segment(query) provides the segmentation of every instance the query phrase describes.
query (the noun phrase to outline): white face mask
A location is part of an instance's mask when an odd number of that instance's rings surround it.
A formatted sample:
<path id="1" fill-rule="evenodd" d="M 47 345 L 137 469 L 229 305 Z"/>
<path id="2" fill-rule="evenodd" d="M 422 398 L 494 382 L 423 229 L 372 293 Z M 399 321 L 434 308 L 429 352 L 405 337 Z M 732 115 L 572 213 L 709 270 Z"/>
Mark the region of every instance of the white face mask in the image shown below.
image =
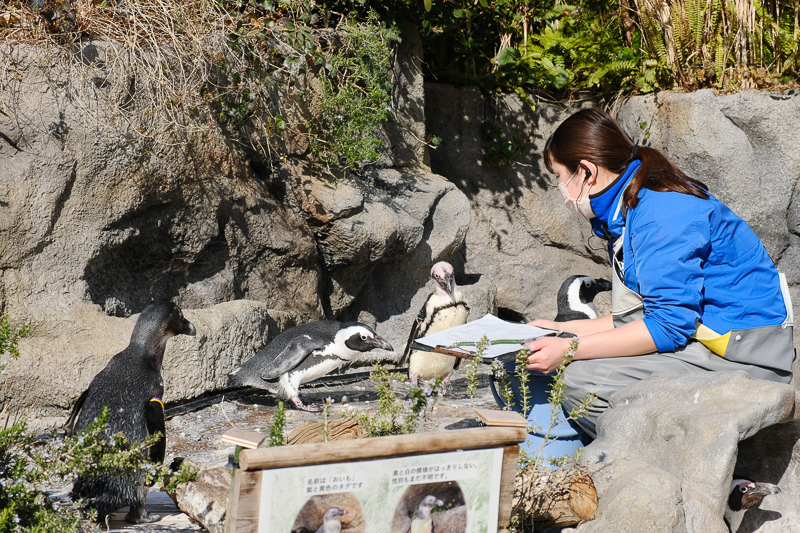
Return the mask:
<path id="1" fill-rule="evenodd" d="M 573 199 L 570 195 L 567 186 L 581 169 L 580 165 L 577 170 L 570 176 L 566 183 L 558 182 L 558 187 L 564 201 L 566 207 L 577 216 L 582 216 L 588 219 L 594 218 L 596 216 L 593 212 L 589 197 L 588 188 L 584 196 L 579 195 L 578 199 Z"/>

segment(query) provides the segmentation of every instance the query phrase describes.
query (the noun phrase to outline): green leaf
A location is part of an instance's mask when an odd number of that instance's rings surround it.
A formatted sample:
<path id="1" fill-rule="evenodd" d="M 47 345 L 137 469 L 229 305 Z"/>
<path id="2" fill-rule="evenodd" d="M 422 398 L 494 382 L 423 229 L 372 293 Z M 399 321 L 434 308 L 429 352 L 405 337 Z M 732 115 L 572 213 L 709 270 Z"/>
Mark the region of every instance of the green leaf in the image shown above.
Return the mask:
<path id="1" fill-rule="evenodd" d="M 506 47 L 497 54 L 496 62 L 499 68 L 506 70 L 512 70 L 516 68 L 518 61 L 522 58 L 520 53 L 515 47 Z"/>
<path id="2" fill-rule="evenodd" d="M 426 12 L 430 12 L 431 10 L 432 4 L 432 0 L 424 0 L 424 7 Z"/>

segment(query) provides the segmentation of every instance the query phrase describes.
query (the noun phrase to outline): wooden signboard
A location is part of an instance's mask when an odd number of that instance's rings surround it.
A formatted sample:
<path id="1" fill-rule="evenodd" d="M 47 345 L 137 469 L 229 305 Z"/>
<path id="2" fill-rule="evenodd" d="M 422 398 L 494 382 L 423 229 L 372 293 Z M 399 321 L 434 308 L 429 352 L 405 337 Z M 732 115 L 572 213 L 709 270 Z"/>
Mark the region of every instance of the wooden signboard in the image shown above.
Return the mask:
<path id="1" fill-rule="evenodd" d="M 342 533 L 403 533 L 410 530 L 414 520 L 415 532 L 427 521 L 450 531 L 473 533 L 501 530 L 509 525 L 519 446 L 527 436 L 527 428 L 504 425 L 488 426 L 458 430 L 243 450 L 239 454 L 239 468 L 235 471 L 226 523 L 227 533 L 316 532 L 327 523 L 331 532 L 340 524 Z M 495 424 L 504 423 L 490 414 L 483 414 Z"/>

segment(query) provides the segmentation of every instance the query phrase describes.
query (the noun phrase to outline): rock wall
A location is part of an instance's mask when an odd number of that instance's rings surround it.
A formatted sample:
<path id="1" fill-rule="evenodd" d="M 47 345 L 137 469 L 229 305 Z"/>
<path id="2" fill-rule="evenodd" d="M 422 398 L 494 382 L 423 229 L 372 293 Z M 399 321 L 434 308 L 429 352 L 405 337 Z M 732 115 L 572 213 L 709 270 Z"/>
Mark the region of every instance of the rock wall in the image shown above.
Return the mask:
<path id="1" fill-rule="evenodd" d="M 119 96 L 112 88 L 126 85 L 82 77 L 79 66 L 89 57 L 100 75 L 122 75 L 135 85 L 135 71 L 115 62 L 114 73 L 107 55 L 117 48 L 96 42 L 83 42 L 66 55 L 25 45 L 3 50 L 17 74 L 0 78 L 4 114 L 0 116 L 0 308 L 16 325 L 31 324 L 33 336 L 20 342 L 21 358 L 0 357 L 0 365 L 8 365 L 0 381 L 0 406 L 10 401 L 15 407 L 55 425 L 109 358 L 127 344 L 138 312 L 154 299 L 170 299 L 182 307 L 199 328 L 197 338 L 170 340 L 165 358 L 166 402 L 177 402 L 225 387 L 227 374 L 279 332 L 299 322 L 324 318 L 363 318 L 401 350 L 414 313 L 407 304 L 422 301 L 433 262 L 451 257 L 462 248 L 470 215 L 464 195 L 450 182 L 429 172 L 424 137 L 424 97 L 417 50 L 420 43 L 411 36 L 399 47 L 395 67 L 394 121 L 385 128 L 382 158 L 368 172 L 331 174 L 314 168 L 298 153 L 269 171 L 262 160 L 228 140 L 224 131 L 196 116 L 177 117 L 193 127 L 191 135 L 167 137 L 168 142 L 153 143 L 119 115 Z M 485 283 L 475 289 L 491 311 L 493 287 Z M 397 313 L 408 313 L 407 320 L 388 327 Z"/>

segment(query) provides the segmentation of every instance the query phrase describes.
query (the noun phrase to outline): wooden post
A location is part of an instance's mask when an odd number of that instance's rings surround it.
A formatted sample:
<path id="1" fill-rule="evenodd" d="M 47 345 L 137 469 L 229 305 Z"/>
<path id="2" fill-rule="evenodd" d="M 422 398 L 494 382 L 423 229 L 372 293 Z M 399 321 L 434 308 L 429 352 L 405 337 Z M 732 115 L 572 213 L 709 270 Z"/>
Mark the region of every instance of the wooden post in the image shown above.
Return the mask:
<path id="1" fill-rule="evenodd" d="M 245 470 L 257 470 L 307 465 L 346 462 L 369 459 L 394 457 L 424 453 L 428 454 L 459 450 L 469 450 L 499 447 L 524 441 L 527 436 L 526 428 L 508 427 L 485 427 L 431 433 L 375 437 L 369 439 L 369 445 L 365 446 L 363 440 L 351 440 L 243 450 L 240 459 L 240 469 Z"/>
<path id="2" fill-rule="evenodd" d="M 231 493 L 226 520 L 226 533 L 257 532 L 258 528 L 259 508 L 261 492 L 261 471 L 239 471 L 233 478 Z"/>
<path id="3" fill-rule="evenodd" d="M 261 476 L 259 472 L 237 472 L 240 454 L 243 449 L 255 449 L 267 438 L 259 433 L 235 429 L 231 429 L 223 435 L 222 441 L 235 444 L 232 473 L 231 486 L 226 514 L 226 522 L 225 529 L 227 533 L 234 533 L 244 531 L 257 531 L 258 523 L 258 508 L 260 493 L 260 484 Z"/>
<path id="4" fill-rule="evenodd" d="M 500 487 L 500 493 L 498 515 L 498 528 L 505 528 L 510 524 L 515 486 L 515 481 L 517 470 L 517 465 L 520 447 L 517 445 L 504 447 L 504 451 Z"/>

